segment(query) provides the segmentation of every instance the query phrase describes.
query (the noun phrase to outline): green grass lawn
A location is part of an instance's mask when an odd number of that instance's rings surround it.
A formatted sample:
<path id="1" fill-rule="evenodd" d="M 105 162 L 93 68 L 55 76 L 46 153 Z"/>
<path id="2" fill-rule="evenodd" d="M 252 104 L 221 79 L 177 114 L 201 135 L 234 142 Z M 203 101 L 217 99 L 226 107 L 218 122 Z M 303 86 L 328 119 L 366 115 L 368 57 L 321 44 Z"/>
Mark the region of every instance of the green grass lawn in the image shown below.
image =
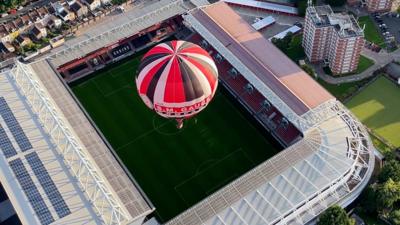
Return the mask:
<path id="1" fill-rule="evenodd" d="M 400 147 L 400 88 L 386 78 L 382 76 L 375 81 L 358 94 L 351 99 L 346 105 L 362 122 L 380 136 L 396 147 Z"/>
<path id="2" fill-rule="evenodd" d="M 277 153 L 279 148 L 274 146 L 250 123 L 225 94 L 219 91 L 210 105 L 195 118 L 185 122 L 183 130 L 178 130 L 174 121 L 161 118 L 146 107 L 137 94 L 133 78 L 140 59 L 137 57 L 117 65 L 109 67 L 90 78 L 73 85 L 72 89 L 80 101 L 144 191 L 156 207 L 156 214 L 161 221 L 165 222 L 259 164 Z"/>
<path id="3" fill-rule="evenodd" d="M 358 74 L 363 72 L 373 65 L 374 65 L 374 61 L 373 60 L 366 57 L 362 55 L 360 55 L 360 58 L 358 66 L 356 71 L 352 73 L 357 74 Z"/>
<path id="4" fill-rule="evenodd" d="M 385 49 L 386 45 L 383 38 L 379 32 L 370 16 L 363 16 L 358 19 L 359 24 L 361 28 L 365 25 L 364 35 L 365 35 L 366 40 L 367 40 L 376 44 Z"/>

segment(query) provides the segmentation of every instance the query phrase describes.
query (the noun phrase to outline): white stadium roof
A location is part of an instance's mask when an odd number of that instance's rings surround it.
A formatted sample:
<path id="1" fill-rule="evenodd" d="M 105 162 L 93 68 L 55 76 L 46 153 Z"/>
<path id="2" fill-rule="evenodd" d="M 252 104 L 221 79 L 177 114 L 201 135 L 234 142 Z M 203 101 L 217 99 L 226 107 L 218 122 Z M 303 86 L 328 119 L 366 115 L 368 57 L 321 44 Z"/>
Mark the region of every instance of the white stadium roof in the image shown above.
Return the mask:
<path id="1" fill-rule="evenodd" d="M 0 74 L 0 181 L 8 193 L 18 215 L 24 224 L 47 224 L 54 221 L 54 224 L 96 224 L 100 223 L 113 224 L 142 223 L 144 217 L 155 210 L 132 179 L 125 173 L 123 167 L 95 126 L 53 68 L 96 49 L 172 16 L 187 10 L 181 4 L 183 0 L 162 0 L 151 8 L 154 13 L 149 13 L 149 8 L 137 10 L 135 15 L 149 15 L 117 29 L 126 30 L 119 35 L 111 24 L 104 26 L 104 35 L 89 36 L 60 49 L 48 59 L 28 64 L 16 63 L 13 68 Z M 304 138 L 247 173 L 168 222 L 168 225 L 227 224 L 302 224 L 315 219 L 318 214 L 333 204 L 347 205 L 358 196 L 369 180 L 374 166 L 373 146 L 363 125 L 338 101 L 330 99 L 301 114 L 295 113 L 292 108 L 257 77 L 247 65 L 243 63 L 230 51 L 240 45 L 228 48 L 193 16 L 193 10 L 184 16 L 185 21 L 205 39 L 256 88 L 296 126 L 302 131 Z M 33 199 L 36 204 L 25 204 Z"/>
<path id="2" fill-rule="evenodd" d="M 80 58 L 98 49 L 115 43 L 124 38 L 126 38 L 138 33 L 142 30 L 167 19 L 185 12 L 189 9 L 183 0 L 161 0 L 157 1 L 147 2 L 123 13 L 112 16 L 87 29 L 84 34 L 68 40 L 61 46 L 53 49 L 44 57 L 49 58 L 54 66 L 58 67 L 75 59 Z"/>
<path id="3" fill-rule="evenodd" d="M 7 112 L 15 117 L 14 124 L 6 123 L 10 116 L 1 116 L 0 123 L 4 129 L 5 133 L 0 129 L 1 140 L 0 145 L 2 152 L 0 159 L 4 168 L 0 172 L 0 180 L 7 192 L 11 194 L 10 199 L 24 224 L 48 224 L 55 221 L 59 224 L 123 224 L 135 221 L 143 221 L 144 217 L 154 210 L 139 188 L 123 169 L 120 163 L 87 117 L 47 61 L 43 60 L 27 65 L 17 62 L 13 69 L 0 74 L 0 113 L 8 108 L 3 109 L 2 97 L 10 108 Z M 29 157 L 33 158 L 34 164 L 29 164 Z M 50 174 L 42 178 L 46 170 Z M 39 164 L 39 169 L 35 168 Z"/>
<path id="4" fill-rule="evenodd" d="M 90 224 L 95 224 L 99 222 L 90 203 L 85 197 L 72 176 L 68 173 L 65 165 L 50 137 L 49 137 L 30 107 L 16 85 L 10 73 L 2 73 L 0 77 L 0 115 L 0 142 L 1 140 L 0 149 L 4 152 L 8 151 L 8 154 L 0 154 L 0 180 L 6 190 L 11 201 L 23 224 L 48 224 L 56 219 L 59 224 L 69 223 L 74 224 L 78 221 Z M 51 178 L 44 176 L 45 182 L 54 184 L 56 188 L 54 191 L 49 188 L 40 184 L 44 181 L 34 174 L 43 170 L 42 164 Z M 26 199 L 24 191 L 29 191 L 31 198 Z M 18 123 L 23 129 L 23 133 L 19 132 Z M 60 200 L 58 205 L 52 201 Z M 16 120 L 10 118 L 10 114 L 14 116 Z M 31 187 L 33 183 L 36 188 Z M 5 118 L 5 114 L 9 115 Z M 52 198 L 50 196 L 58 196 Z"/>

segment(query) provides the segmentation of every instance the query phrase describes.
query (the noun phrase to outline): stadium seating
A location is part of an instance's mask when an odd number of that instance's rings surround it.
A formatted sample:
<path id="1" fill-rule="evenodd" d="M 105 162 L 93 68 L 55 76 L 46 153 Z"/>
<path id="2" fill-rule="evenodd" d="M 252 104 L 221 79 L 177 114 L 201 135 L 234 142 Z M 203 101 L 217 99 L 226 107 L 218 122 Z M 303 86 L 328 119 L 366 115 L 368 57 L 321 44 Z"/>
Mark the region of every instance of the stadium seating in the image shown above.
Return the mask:
<path id="1" fill-rule="evenodd" d="M 274 106 L 269 103 L 267 99 L 246 80 L 236 69 L 225 60 L 223 58 L 213 47 L 198 34 L 195 34 L 190 37 L 189 41 L 198 44 L 208 51 L 215 61 L 219 71 L 219 80 L 234 94 L 236 98 L 239 98 L 244 105 L 266 126 L 283 145 L 288 146 L 300 138 L 301 132 L 282 115 Z"/>

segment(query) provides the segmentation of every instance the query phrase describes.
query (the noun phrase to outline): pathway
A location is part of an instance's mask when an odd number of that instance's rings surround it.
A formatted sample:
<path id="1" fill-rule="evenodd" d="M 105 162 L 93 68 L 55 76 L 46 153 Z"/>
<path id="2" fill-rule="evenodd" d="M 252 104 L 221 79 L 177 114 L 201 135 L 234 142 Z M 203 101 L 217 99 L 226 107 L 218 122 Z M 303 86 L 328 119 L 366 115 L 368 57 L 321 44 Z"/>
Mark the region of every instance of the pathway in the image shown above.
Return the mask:
<path id="1" fill-rule="evenodd" d="M 324 73 L 321 65 L 315 66 L 314 67 L 318 76 L 328 83 L 334 84 L 347 83 L 364 79 L 372 76 L 375 71 L 382 68 L 394 60 L 400 60 L 400 48 L 393 52 L 387 53 L 384 49 L 379 53 L 372 51 L 368 49 L 364 48 L 362 52 L 362 55 L 366 56 L 374 61 L 374 65 L 373 65 L 363 72 L 359 74 L 352 75 L 341 77 L 333 77 Z"/>

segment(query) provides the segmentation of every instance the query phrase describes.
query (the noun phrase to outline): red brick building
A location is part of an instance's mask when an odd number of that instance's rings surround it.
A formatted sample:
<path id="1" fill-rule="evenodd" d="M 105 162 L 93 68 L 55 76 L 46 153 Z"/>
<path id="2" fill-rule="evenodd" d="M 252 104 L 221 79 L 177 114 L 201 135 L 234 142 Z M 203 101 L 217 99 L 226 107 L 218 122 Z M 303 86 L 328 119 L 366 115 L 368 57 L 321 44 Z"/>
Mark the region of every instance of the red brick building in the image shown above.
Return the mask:
<path id="1" fill-rule="evenodd" d="M 393 0 L 368 0 L 366 1 L 367 9 L 370 12 L 387 12 L 391 10 L 392 6 Z"/>
<path id="2" fill-rule="evenodd" d="M 305 25 L 302 45 L 310 62 L 317 62 L 326 61 L 334 74 L 340 74 L 354 72 L 357 68 L 361 51 L 364 44 L 364 36 L 363 31 L 359 26 L 355 18 L 351 15 L 345 14 L 333 13 L 332 9 L 327 5 L 323 6 L 312 6 L 307 8 Z"/>

